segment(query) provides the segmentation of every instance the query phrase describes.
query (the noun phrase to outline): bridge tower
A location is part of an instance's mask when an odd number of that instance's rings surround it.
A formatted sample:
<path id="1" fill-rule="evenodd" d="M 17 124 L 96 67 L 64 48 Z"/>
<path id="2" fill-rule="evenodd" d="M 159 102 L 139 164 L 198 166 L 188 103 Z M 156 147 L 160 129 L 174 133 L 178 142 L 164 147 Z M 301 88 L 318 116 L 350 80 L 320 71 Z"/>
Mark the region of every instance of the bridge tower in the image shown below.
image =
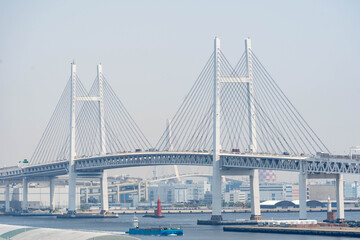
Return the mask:
<path id="1" fill-rule="evenodd" d="M 256 118 L 254 102 L 253 79 L 252 57 L 251 50 L 251 41 L 249 37 L 245 41 L 247 72 L 247 76 L 241 77 L 221 76 L 221 62 L 219 57 L 220 51 L 220 39 L 215 37 L 214 46 L 214 81 L 213 124 L 213 169 L 212 198 L 213 205 L 211 221 L 222 221 L 221 210 L 222 205 L 221 186 L 221 176 L 234 174 L 237 175 L 249 175 L 250 179 L 251 209 L 251 220 L 257 220 L 261 219 L 260 207 L 259 184 L 259 180 L 258 169 L 234 172 L 220 169 L 221 134 L 220 136 L 221 107 L 220 97 L 221 93 L 221 84 L 225 84 L 229 82 L 242 84 L 246 84 L 247 94 L 247 100 L 249 124 L 249 151 L 253 153 L 257 153 L 256 130 Z"/>
<path id="2" fill-rule="evenodd" d="M 106 132 L 104 118 L 104 108 L 103 87 L 103 81 L 102 68 L 101 64 L 97 64 L 97 73 L 99 93 L 98 99 L 99 105 L 99 118 L 100 140 L 100 155 L 102 156 L 106 155 Z M 107 171 L 103 170 L 100 180 L 101 196 L 101 212 L 103 213 L 107 211 L 108 211 L 108 190 Z"/>
<path id="3" fill-rule="evenodd" d="M 103 81 L 102 68 L 101 64 L 97 64 L 97 70 L 98 86 L 99 92 L 97 97 L 78 97 L 76 94 L 76 65 L 73 61 L 71 64 L 71 96 L 70 127 L 70 145 L 69 168 L 69 192 L 68 213 L 72 214 L 76 213 L 76 180 L 77 174 L 75 170 L 74 162 L 76 155 L 76 143 L 76 101 L 97 101 L 99 105 L 99 115 L 100 149 L 100 156 L 106 155 L 106 131 L 104 117 L 104 109 L 103 86 Z M 101 196 L 101 212 L 104 212 L 108 211 L 108 192 L 107 173 L 104 169 L 101 174 L 100 180 Z"/>
<path id="4" fill-rule="evenodd" d="M 70 146 L 69 167 L 68 171 L 69 171 L 69 183 L 68 204 L 68 213 L 73 215 L 76 211 L 76 175 L 74 162 L 76 154 L 75 150 L 76 126 L 76 65 L 74 61 L 72 64 L 71 62 L 71 98 L 70 102 L 71 106 L 70 117 Z"/>
<path id="5" fill-rule="evenodd" d="M 253 69 L 251 47 L 251 38 L 246 38 L 245 41 L 245 49 L 247 69 L 247 79 L 248 77 L 247 86 L 247 96 L 248 106 L 249 128 L 249 151 L 253 153 L 257 153 L 256 129 L 256 118 L 254 102 L 253 76 Z M 261 220 L 260 205 L 259 182 L 259 176 L 258 169 L 253 169 L 250 178 L 250 184 L 251 206 L 251 220 Z"/>
<path id="6" fill-rule="evenodd" d="M 214 88 L 213 92 L 214 96 L 213 109 L 213 167 L 212 190 L 212 212 L 211 221 L 221 221 L 222 219 L 221 213 L 222 203 L 222 199 L 221 190 L 222 184 L 220 164 L 220 153 L 221 149 L 220 136 L 220 122 L 221 118 L 220 111 L 220 80 L 219 82 L 220 74 L 220 57 L 219 59 L 220 51 L 220 39 L 216 37 L 214 41 Z"/>

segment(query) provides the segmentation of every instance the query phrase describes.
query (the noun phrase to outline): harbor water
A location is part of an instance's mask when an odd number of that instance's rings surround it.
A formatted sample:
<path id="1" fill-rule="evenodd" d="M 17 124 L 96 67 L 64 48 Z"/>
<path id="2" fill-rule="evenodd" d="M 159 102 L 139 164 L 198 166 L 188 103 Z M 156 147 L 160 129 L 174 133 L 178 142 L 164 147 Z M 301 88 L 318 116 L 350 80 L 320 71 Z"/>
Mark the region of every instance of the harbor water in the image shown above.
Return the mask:
<path id="1" fill-rule="evenodd" d="M 223 226 L 202 226 L 197 225 L 197 219 L 209 219 L 211 214 L 165 214 L 165 218 L 143 218 L 142 215 L 136 215 L 139 219 L 139 227 L 181 226 L 184 231 L 184 236 L 174 237 L 183 240 L 213 240 L 218 239 L 223 240 L 227 239 L 258 240 L 279 240 L 283 239 L 302 240 L 318 239 L 331 240 L 338 240 L 353 239 L 355 238 L 303 235 L 286 235 L 278 234 L 256 233 L 223 232 Z M 93 231 L 100 231 L 123 232 L 127 231 L 132 225 L 133 215 L 130 214 L 126 215 L 120 215 L 119 218 L 98 219 L 58 219 L 55 217 L 28 217 L 0 216 L 0 224 L 21 225 L 26 226 L 65 229 Z M 265 219 L 298 219 L 298 213 L 294 212 L 283 212 L 281 213 L 263 213 L 262 216 Z M 223 216 L 225 220 L 244 219 L 250 219 L 250 213 L 224 213 Z M 322 222 L 326 217 L 326 212 L 308 212 L 308 219 L 314 219 Z M 345 215 L 347 220 L 355 220 L 360 221 L 360 212 L 346 212 Z M 167 237 L 134 235 L 139 239 L 148 240 L 163 239 Z"/>

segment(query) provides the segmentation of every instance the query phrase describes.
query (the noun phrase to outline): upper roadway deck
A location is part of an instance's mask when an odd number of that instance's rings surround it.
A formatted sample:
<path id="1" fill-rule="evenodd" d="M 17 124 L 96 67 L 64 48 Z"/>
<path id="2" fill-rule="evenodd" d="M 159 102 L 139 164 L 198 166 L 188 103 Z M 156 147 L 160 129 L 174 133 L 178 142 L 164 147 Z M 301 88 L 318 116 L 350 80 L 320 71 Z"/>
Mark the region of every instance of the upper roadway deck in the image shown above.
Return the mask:
<path id="1" fill-rule="evenodd" d="M 302 165 L 303 171 L 312 174 L 322 173 L 329 174 L 339 173 L 356 174 L 360 174 L 360 161 L 342 158 L 333 158 L 330 156 L 326 158 L 320 158 L 312 156 L 300 156 L 265 154 L 235 153 L 221 153 L 220 165 L 223 170 L 232 169 L 258 169 L 288 171 L 299 172 Z M 75 159 L 75 168 L 77 172 L 86 175 L 86 174 L 99 173 L 105 169 L 109 169 L 144 166 L 165 165 L 183 165 L 212 166 L 212 152 L 157 152 L 138 152 L 132 153 L 128 152 L 124 153 L 110 154 L 103 156 L 84 157 Z M 64 160 L 45 164 L 9 167 L 0 169 L 0 180 L 18 180 L 24 177 L 49 177 L 53 176 L 64 175 L 68 173 L 68 161 Z"/>

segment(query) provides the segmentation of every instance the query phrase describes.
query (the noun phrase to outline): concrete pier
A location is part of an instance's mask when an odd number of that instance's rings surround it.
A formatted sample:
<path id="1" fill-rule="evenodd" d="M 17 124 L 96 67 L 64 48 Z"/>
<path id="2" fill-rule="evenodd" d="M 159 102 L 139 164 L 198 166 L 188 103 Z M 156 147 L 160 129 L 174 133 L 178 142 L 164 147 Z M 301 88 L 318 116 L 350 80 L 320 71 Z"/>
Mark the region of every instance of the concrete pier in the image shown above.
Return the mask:
<path id="1" fill-rule="evenodd" d="M 28 210 L 28 181 L 26 177 L 25 178 L 24 176 L 22 185 L 23 189 L 23 195 L 22 208 L 23 212 L 27 212 Z"/>
<path id="2" fill-rule="evenodd" d="M 250 177 L 250 182 L 251 202 L 251 215 L 250 220 L 261 220 L 260 201 L 259 182 L 258 170 L 254 168 L 252 176 L 251 174 Z"/>
<path id="3" fill-rule="evenodd" d="M 101 212 L 103 213 L 108 211 L 109 210 L 108 201 L 108 187 L 107 174 L 106 170 L 104 170 L 100 179 L 101 197 Z"/>
<path id="4" fill-rule="evenodd" d="M 6 182 L 5 189 L 5 212 L 10 212 L 10 186 L 8 182 Z"/>
<path id="5" fill-rule="evenodd" d="M 302 220 L 306 220 L 307 218 L 307 208 L 306 204 L 307 198 L 307 174 L 302 172 L 299 172 L 299 219 Z"/>
<path id="6" fill-rule="evenodd" d="M 197 220 L 197 225 L 257 225 L 262 221 L 254 220 L 223 220 L 219 221 L 209 220 Z"/>
<path id="7" fill-rule="evenodd" d="M 51 212 L 55 211 L 55 180 L 54 178 L 50 178 L 50 210 Z"/>
<path id="8" fill-rule="evenodd" d="M 250 232 L 265 233 L 288 234 L 314 235 L 338 236 L 351 237 L 360 237 L 360 229 L 345 228 L 339 229 L 331 227 L 327 228 L 303 228 L 281 227 L 265 227 L 243 226 L 239 227 L 237 226 L 235 227 L 223 227 L 223 231 L 242 232 Z"/>
<path id="9" fill-rule="evenodd" d="M 345 217 L 344 212 L 344 200 L 343 181 L 343 176 L 342 174 L 338 174 L 336 177 L 336 195 L 337 205 L 337 209 L 336 213 L 337 221 L 344 221 Z"/>

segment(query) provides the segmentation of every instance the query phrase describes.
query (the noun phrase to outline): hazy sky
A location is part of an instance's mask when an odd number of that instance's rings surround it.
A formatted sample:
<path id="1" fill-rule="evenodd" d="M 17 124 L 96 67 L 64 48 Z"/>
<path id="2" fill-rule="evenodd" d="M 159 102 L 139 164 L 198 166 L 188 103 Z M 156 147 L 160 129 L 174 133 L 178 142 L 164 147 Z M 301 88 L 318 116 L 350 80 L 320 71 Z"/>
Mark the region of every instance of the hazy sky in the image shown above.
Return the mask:
<path id="1" fill-rule="evenodd" d="M 96 75 L 96 65 L 101 61 L 104 74 L 127 108 L 151 142 L 155 144 L 165 128 L 165 120 L 174 114 L 213 50 L 213 40 L 215 36 L 221 37 L 221 49 L 230 61 L 235 64 L 244 50 L 244 38 L 251 37 L 254 51 L 286 94 L 330 150 L 337 153 L 347 153 L 350 146 L 360 145 L 360 23 L 360 1 L 180 1 L 15 1 L 1 0 L 0 5 L 0 148 L 1 155 L 0 165 L 12 165 L 25 158 L 30 158 L 52 113 L 70 74 L 70 62 L 75 59 L 80 79 L 89 87 Z"/>

